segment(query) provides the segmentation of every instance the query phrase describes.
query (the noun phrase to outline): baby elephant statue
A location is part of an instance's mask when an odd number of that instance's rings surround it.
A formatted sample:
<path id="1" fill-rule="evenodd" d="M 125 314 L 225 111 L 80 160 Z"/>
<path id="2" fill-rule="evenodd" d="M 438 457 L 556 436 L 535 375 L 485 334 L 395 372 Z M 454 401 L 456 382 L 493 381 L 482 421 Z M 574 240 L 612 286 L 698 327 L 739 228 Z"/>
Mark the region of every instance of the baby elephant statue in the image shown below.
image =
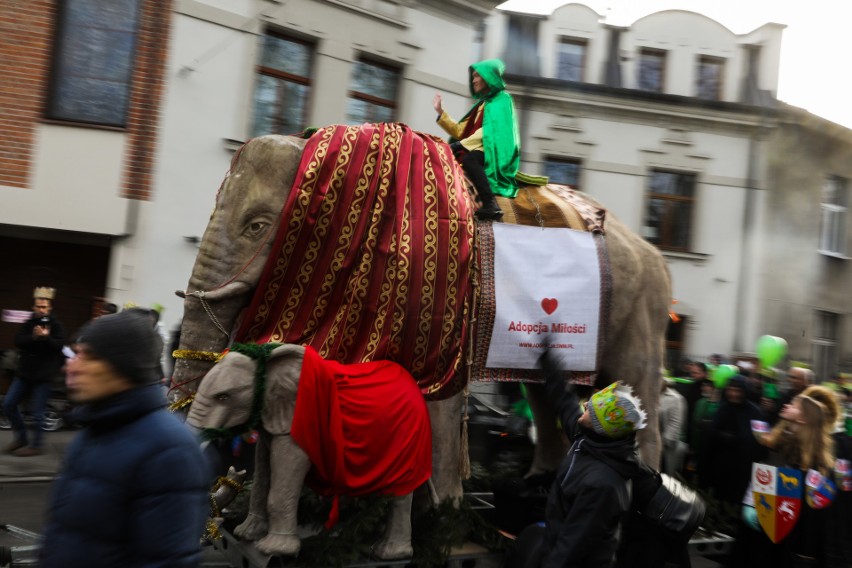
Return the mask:
<path id="1" fill-rule="evenodd" d="M 327 529 L 337 520 L 337 495 L 383 494 L 394 496 L 384 538 L 372 548 L 375 557 L 385 560 L 411 557 L 411 492 L 430 478 L 432 465 L 431 430 L 426 404 L 411 374 L 395 363 L 383 361 L 346 365 L 323 359 L 309 346 L 270 344 L 235 344 L 205 377 L 190 408 L 187 423 L 213 437 L 234 435 L 256 429 L 259 434 L 248 518 L 234 530 L 237 537 L 253 541 L 260 552 L 272 555 L 296 555 L 300 549 L 297 516 L 298 502 L 304 481 L 320 494 L 335 497 Z"/>

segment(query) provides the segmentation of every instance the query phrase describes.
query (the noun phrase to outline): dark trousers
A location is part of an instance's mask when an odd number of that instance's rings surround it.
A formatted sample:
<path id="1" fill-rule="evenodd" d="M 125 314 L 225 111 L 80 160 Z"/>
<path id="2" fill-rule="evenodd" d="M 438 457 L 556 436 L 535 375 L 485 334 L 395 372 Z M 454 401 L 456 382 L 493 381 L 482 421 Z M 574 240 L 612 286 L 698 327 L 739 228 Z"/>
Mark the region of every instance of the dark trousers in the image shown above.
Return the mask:
<path id="1" fill-rule="evenodd" d="M 51 390 L 51 382 L 31 382 L 15 377 L 3 401 L 2 410 L 8 419 L 18 442 L 28 443 L 26 424 L 18 407 L 26 398 L 30 398 L 30 410 L 33 417 L 34 427 L 33 439 L 29 445 L 35 448 L 41 448 L 43 433 L 42 426 L 47 403 Z"/>
<path id="2" fill-rule="evenodd" d="M 483 206 L 485 206 L 495 202 L 494 196 L 484 168 L 484 152 L 477 150 L 466 153 L 460 160 L 463 169 L 474 185 L 477 191 L 480 200 Z"/>

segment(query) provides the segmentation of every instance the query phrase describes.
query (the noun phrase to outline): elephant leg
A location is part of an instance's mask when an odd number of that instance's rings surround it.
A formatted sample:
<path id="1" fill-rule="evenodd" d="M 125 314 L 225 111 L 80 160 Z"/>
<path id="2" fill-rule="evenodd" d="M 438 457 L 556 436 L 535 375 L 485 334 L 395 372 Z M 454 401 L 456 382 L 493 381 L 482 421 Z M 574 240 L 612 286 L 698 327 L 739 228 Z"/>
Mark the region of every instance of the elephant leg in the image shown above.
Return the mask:
<path id="1" fill-rule="evenodd" d="M 412 493 L 404 496 L 395 498 L 392 502 L 384 536 L 373 548 L 373 556 L 382 560 L 391 560 L 410 557 L 414 554 L 411 542 L 411 523 Z"/>
<path id="2" fill-rule="evenodd" d="M 665 321 L 661 322 L 653 320 L 647 315 L 656 313 L 648 307 L 644 307 L 640 302 L 637 307 L 632 327 L 633 331 L 618 338 L 619 351 L 609 351 L 603 371 L 608 378 L 614 380 L 619 379 L 633 388 L 634 394 L 642 401 L 642 405 L 647 414 L 647 426 L 637 433 L 640 456 L 643 462 L 654 469 L 659 469 L 661 454 L 661 438 L 659 430 L 658 408 L 662 383 L 663 341 L 648 342 L 647 337 L 662 337 L 665 327 Z"/>
<path id="3" fill-rule="evenodd" d="M 236 527 L 234 533 L 238 537 L 246 540 L 255 541 L 266 535 L 268 531 L 267 499 L 269 492 L 270 475 L 269 466 L 270 434 L 261 428 L 259 435 L 257 446 L 255 450 L 255 465 L 248 517 L 245 521 Z"/>
<path id="4" fill-rule="evenodd" d="M 310 468 L 310 462 L 308 456 L 292 439 L 290 435 L 272 435 L 269 456 L 270 483 L 266 506 L 269 513 L 269 527 L 268 534 L 256 543 L 257 549 L 263 553 L 273 555 L 297 555 L 300 549 L 300 539 L 298 533 L 298 504 L 304 480 Z"/>
<path id="5" fill-rule="evenodd" d="M 533 415 L 537 436 L 534 452 L 533 461 L 525 477 L 544 473 L 555 472 L 568 449 L 565 437 L 557 425 L 557 415 L 547 400 L 544 385 L 535 383 L 527 383 L 527 398 Z"/>
<path id="6" fill-rule="evenodd" d="M 427 403 L 431 421 L 433 446 L 433 461 L 432 480 L 439 500 L 452 499 L 461 500 L 463 492 L 459 468 L 459 460 L 461 445 L 461 437 L 460 433 L 463 392 L 450 398 L 440 401 L 432 401 Z"/>

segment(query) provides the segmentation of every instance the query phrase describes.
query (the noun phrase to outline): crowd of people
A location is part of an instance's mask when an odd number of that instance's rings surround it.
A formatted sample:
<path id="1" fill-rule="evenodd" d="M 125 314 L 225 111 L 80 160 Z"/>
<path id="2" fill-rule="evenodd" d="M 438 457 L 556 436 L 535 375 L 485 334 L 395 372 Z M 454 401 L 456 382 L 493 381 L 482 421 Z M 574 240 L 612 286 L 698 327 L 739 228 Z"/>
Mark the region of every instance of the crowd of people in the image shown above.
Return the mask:
<path id="1" fill-rule="evenodd" d="M 852 479 L 850 475 L 852 444 L 849 427 L 852 408 L 852 386 L 844 384 L 840 374 L 818 384 L 813 371 L 802 366 L 790 366 L 782 377 L 772 376 L 753 361 L 735 361 L 736 374 L 728 378 L 714 371 L 726 362 L 716 355 L 713 365 L 687 360 L 678 374 L 683 378 L 665 380 L 660 416 L 663 441 L 663 470 L 681 476 L 699 489 L 730 523 L 736 541 L 727 562 L 729 566 L 852 566 Z M 798 519 L 790 533 L 775 544 L 759 525 L 752 497 L 752 471 L 755 463 L 786 467 L 829 480 L 835 489 L 832 503 L 817 509 L 803 496 Z M 669 398 L 677 399 L 675 403 L 666 403 Z"/>

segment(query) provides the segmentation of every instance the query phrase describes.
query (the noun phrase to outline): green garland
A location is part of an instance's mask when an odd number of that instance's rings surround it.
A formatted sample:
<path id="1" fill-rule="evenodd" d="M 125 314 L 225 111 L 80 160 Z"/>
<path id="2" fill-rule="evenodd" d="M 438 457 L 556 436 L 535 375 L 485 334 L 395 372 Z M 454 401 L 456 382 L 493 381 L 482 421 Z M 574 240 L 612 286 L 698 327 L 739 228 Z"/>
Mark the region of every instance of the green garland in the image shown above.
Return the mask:
<path id="1" fill-rule="evenodd" d="M 299 556 L 286 562 L 287 568 L 341 568 L 371 558 L 372 546 L 383 537 L 392 497 L 377 495 L 356 498 L 340 497 L 340 521 L 332 531 L 320 530 L 317 534 L 303 539 Z M 436 507 L 418 508 L 415 504 L 412 514 L 412 544 L 414 551 L 410 566 L 424 568 L 444 566 L 453 549 L 471 541 L 493 552 L 504 552 L 512 542 L 501 534 L 464 501 L 458 505 L 448 499 Z M 300 525 L 319 527 L 326 520 L 330 507 L 330 499 L 324 499 L 306 489 L 300 498 L 299 511 Z"/>
<path id="2" fill-rule="evenodd" d="M 271 352 L 282 344 L 278 343 L 248 344 L 235 343 L 230 347 L 230 351 L 239 353 L 255 359 L 257 362 L 254 380 L 254 392 L 251 412 L 248 421 L 240 425 L 228 428 L 208 428 L 201 431 L 204 438 L 210 440 L 225 438 L 231 438 L 256 429 L 260 425 L 265 397 L 266 375 L 266 363 Z"/>

